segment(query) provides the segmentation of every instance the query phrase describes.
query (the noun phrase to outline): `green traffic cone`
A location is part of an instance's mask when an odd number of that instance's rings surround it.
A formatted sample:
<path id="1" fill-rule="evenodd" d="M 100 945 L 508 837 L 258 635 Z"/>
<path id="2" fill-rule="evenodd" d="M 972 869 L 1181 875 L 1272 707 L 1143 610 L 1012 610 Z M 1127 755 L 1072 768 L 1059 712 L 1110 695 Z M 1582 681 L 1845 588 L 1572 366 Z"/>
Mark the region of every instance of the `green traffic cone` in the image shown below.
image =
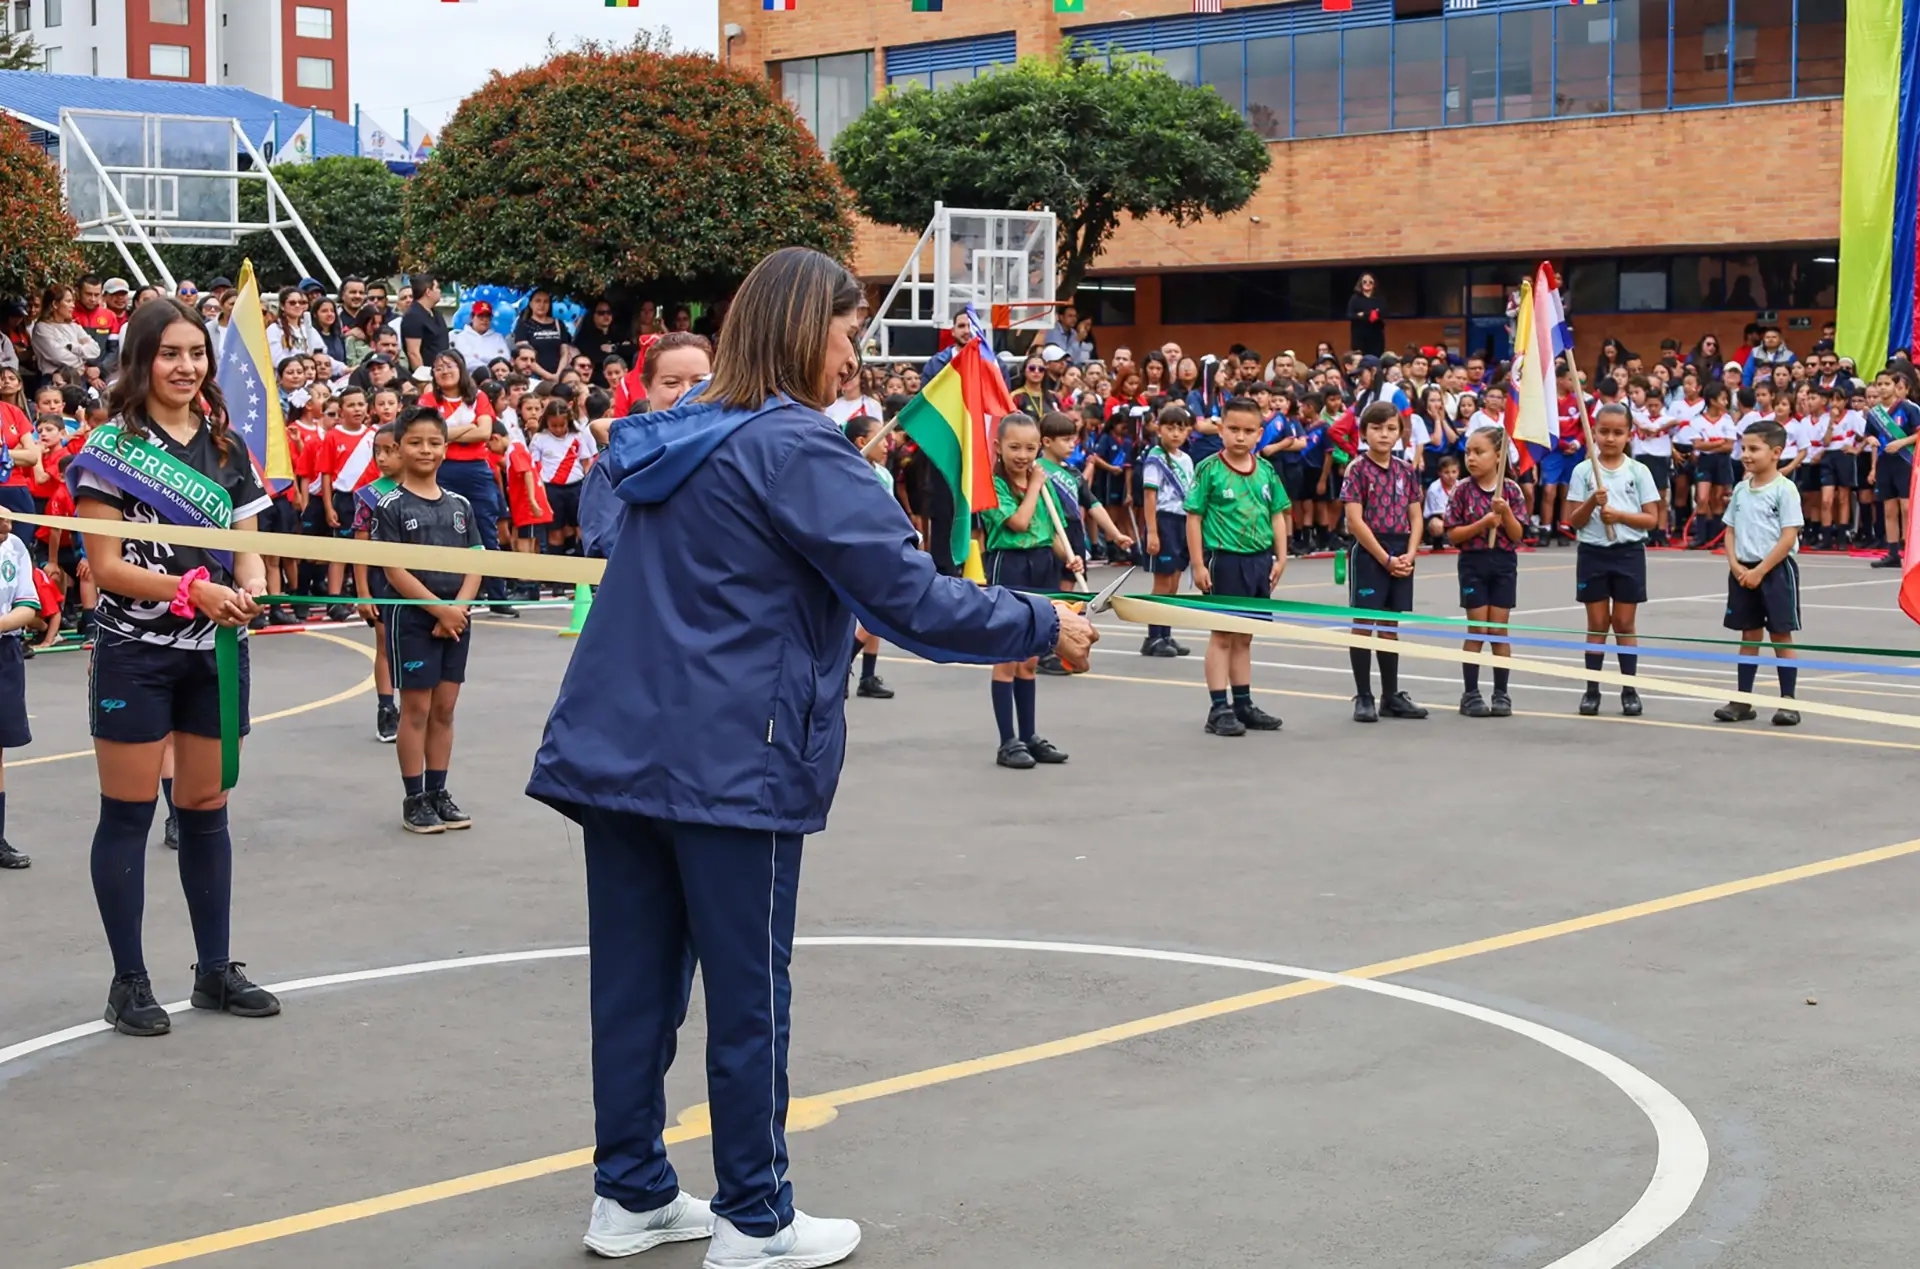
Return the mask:
<path id="1" fill-rule="evenodd" d="M 568 628 L 558 633 L 561 638 L 574 638 L 579 636 L 589 613 L 592 601 L 592 590 L 589 584 L 582 582 L 576 584 Z"/>

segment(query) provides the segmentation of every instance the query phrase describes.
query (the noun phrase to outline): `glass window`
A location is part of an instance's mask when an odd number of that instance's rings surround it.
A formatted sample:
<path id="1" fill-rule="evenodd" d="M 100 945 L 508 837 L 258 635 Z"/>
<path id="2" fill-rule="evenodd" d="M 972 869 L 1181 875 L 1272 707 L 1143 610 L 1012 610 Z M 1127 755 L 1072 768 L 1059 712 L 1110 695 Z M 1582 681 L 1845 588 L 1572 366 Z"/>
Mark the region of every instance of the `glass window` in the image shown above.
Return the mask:
<path id="1" fill-rule="evenodd" d="M 1420 266 L 1388 266 L 1366 270 L 1376 278 L 1376 296 L 1385 317 L 1414 317 L 1423 315 L 1420 292 Z M 1355 273 L 1352 281 L 1357 282 L 1359 274 Z M 1353 286 L 1349 284 L 1346 288 L 1350 294 Z"/>
<path id="2" fill-rule="evenodd" d="M 1719 308 L 1725 293 L 1725 286 L 1721 258 L 1717 256 L 1680 255 L 1673 258 L 1671 269 L 1670 307 L 1674 311 L 1699 311 Z"/>
<path id="3" fill-rule="evenodd" d="M 901 89 L 914 86 L 929 87 L 929 77 L 925 72 L 899 75 L 889 75 L 888 80 L 889 88 Z"/>
<path id="4" fill-rule="evenodd" d="M 1608 70 L 1614 23 L 1611 0 L 1599 4 L 1559 7 L 1548 11 L 1556 17 L 1555 49 L 1557 60 L 1555 114 L 1563 116 L 1605 113 L 1609 110 Z"/>
<path id="5" fill-rule="evenodd" d="M 1299 35 L 1295 40 L 1294 83 L 1294 137 L 1334 136 L 1339 130 L 1340 82 L 1340 32 L 1336 30 Z"/>
<path id="6" fill-rule="evenodd" d="M 1423 265 L 1421 283 L 1424 305 L 1431 316 L 1459 316 L 1463 314 L 1467 279 L 1466 266 L 1454 265 Z"/>
<path id="7" fill-rule="evenodd" d="M 1646 311 L 1660 311 L 1668 308 L 1668 262 L 1661 257 L 1646 258 L 1622 258 L 1617 263 L 1619 286 L 1619 310 L 1623 312 Z"/>
<path id="8" fill-rule="evenodd" d="M 149 50 L 149 73 L 156 77 L 183 79 L 190 78 L 191 70 L 190 50 L 186 45 L 152 44 Z"/>
<path id="9" fill-rule="evenodd" d="M 932 71 L 929 77 L 929 86 L 936 89 L 948 85 L 967 82 L 974 78 L 974 71 L 970 66 Z"/>
<path id="10" fill-rule="evenodd" d="M 1290 319 L 1319 321 L 1344 319 L 1347 297 L 1351 290 L 1351 282 L 1339 289 L 1337 303 L 1333 271 L 1329 269 L 1302 269 L 1290 271 L 1288 280 Z"/>
<path id="11" fill-rule="evenodd" d="M 1506 316 L 1509 299 L 1518 289 L 1522 280 L 1530 276 L 1532 266 L 1521 260 L 1473 266 L 1468 275 L 1469 298 L 1469 311 L 1472 316 Z"/>
<path id="12" fill-rule="evenodd" d="M 62 0 L 45 0 L 44 7 L 44 26 L 50 28 L 60 26 L 63 20 Z"/>
<path id="13" fill-rule="evenodd" d="M 1243 61 L 1244 42 L 1204 45 L 1199 51 L 1199 82 L 1204 86 L 1212 86 L 1221 98 L 1237 112 L 1243 112 Z"/>
<path id="14" fill-rule="evenodd" d="M 1565 296 L 1571 313 L 1600 313 L 1616 311 L 1618 307 L 1618 266 L 1615 260 L 1577 260 L 1568 263 Z"/>
<path id="15" fill-rule="evenodd" d="M 871 53 L 861 52 L 828 57 L 795 60 L 770 64 L 770 72 L 779 76 L 781 95 L 814 134 L 823 151 L 829 149 L 840 131 L 864 110 L 870 99 Z M 963 76 L 972 78 L 970 69 Z"/>
<path id="16" fill-rule="evenodd" d="M 1443 121 L 1442 98 L 1443 76 L 1441 21 L 1434 20 L 1394 24 L 1393 127 L 1400 129 L 1436 127 Z"/>
<path id="17" fill-rule="evenodd" d="M 1616 36 L 1613 52 L 1613 109 L 1619 111 L 1666 109 L 1667 100 L 1669 0 L 1614 0 L 1612 7 Z"/>
<path id="18" fill-rule="evenodd" d="M 149 20 L 155 24 L 185 25 L 189 22 L 188 7 L 188 0 L 149 0 Z"/>
<path id="19" fill-rule="evenodd" d="M 1136 285 L 1134 279 L 1125 277 L 1103 277 L 1084 282 L 1076 293 L 1075 303 L 1081 317 L 1093 317 L 1097 329 L 1101 326 L 1132 326 L 1135 321 L 1135 299 Z M 1166 275 L 1169 279 L 1178 275 Z"/>
<path id="20" fill-rule="evenodd" d="M 1448 125 L 1495 121 L 1496 117 L 1496 74 L 1497 16 L 1487 13 L 1446 19 L 1445 121 Z"/>
<path id="21" fill-rule="evenodd" d="M 1389 126 L 1390 66 L 1392 30 L 1387 24 L 1347 29 L 1344 33 L 1343 131 L 1350 134 L 1385 131 Z"/>
<path id="22" fill-rule="evenodd" d="M 1762 268 L 1761 257 L 1752 253 L 1724 256 L 1725 296 L 1717 307 L 1732 311 L 1757 311 L 1775 306 L 1778 302 L 1768 284 L 1769 279 Z"/>
<path id="23" fill-rule="evenodd" d="M 1735 0 L 1735 69 L 1734 100 L 1739 101 L 1785 100 L 1793 96 L 1791 79 L 1793 62 L 1793 0 Z"/>
<path id="24" fill-rule="evenodd" d="M 1191 47 L 1157 50 L 1154 54 L 1167 74 L 1182 83 L 1191 84 L 1196 83 L 1197 49 Z"/>
<path id="25" fill-rule="evenodd" d="M 1725 104 L 1728 100 L 1728 0 L 1673 0 L 1673 79 L 1672 102 L 1675 107 Z"/>
<path id="26" fill-rule="evenodd" d="M 1506 12 L 1500 15 L 1500 76 L 1501 118 L 1507 120 L 1548 117 L 1552 112 L 1553 9 L 1529 9 Z"/>
<path id="27" fill-rule="evenodd" d="M 1167 273 L 1161 278 L 1161 321 L 1168 325 L 1228 323 L 1239 320 L 1240 275 L 1227 273 Z"/>
<path id="28" fill-rule="evenodd" d="M 331 90 L 334 82 L 334 64 L 331 58 L 297 57 L 297 86 L 304 89 Z"/>
<path id="29" fill-rule="evenodd" d="M 331 41 L 333 37 L 333 13 L 331 9 L 308 5 L 297 5 L 295 12 L 297 37 Z"/>
<path id="30" fill-rule="evenodd" d="M 1289 135 L 1291 107 L 1291 73 L 1292 41 L 1288 36 L 1248 41 L 1246 45 L 1246 111 L 1248 120 L 1263 139 L 1283 138 Z"/>
<path id="31" fill-rule="evenodd" d="M 1838 96 L 1842 93 L 1845 44 L 1845 0 L 1799 0 L 1797 43 L 1797 76 L 1796 95 L 1800 97 Z"/>

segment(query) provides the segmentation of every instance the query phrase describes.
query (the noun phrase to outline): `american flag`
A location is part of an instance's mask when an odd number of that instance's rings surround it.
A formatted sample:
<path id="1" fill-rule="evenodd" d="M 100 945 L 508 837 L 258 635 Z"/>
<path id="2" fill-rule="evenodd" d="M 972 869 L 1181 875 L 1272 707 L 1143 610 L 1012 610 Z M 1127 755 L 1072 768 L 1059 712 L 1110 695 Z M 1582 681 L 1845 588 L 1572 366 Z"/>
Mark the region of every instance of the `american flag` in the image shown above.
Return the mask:
<path id="1" fill-rule="evenodd" d="M 1218 14 L 1222 12 L 1222 5 L 1221 0 L 1191 0 L 1191 12 L 1198 14 Z"/>

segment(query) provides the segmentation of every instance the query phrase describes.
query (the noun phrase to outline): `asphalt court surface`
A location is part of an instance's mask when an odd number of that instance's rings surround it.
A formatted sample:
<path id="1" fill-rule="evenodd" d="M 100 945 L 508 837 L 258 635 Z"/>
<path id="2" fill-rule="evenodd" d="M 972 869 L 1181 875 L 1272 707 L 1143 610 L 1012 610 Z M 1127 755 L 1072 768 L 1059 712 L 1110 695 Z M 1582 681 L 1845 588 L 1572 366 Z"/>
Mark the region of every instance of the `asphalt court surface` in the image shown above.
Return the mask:
<path id="1" fill-rule="evenodd" d="M 1607 1053 L 1665 1089 L 1697 1123 L 1711 1156 L 1683 1215 L 1626 1265 L 1910 1266 L 1916 1234 L 1910 1100 L 1916 854 L 1892 857 L 1479 947 L 1487 939 L 1913 839 L 1902 799 L 1920 732 L 1811 716 L 1798 730 L 1713 724 L 1712 702 L 1650 696 L 1645 720 L 1575 718 L 1576 683 L 1516 674 L 1514 719 L 1461 719 L 1455 666 L 1406 661 L 1404 679 L 1435 716 L 1421 723 L 1352 724 L 1345 652 L 1262 638 L 1254 684 L 1285 730 L 1231 741 L 1204 736 L 1200 659 L 1139 658 L 1137 629 L 1114 623 L 1088 677 L 1040 683 L 1040 730 L 1074 755 L 1066 767 L 1022 773 L 996 769 L 984 671 L 887 658 L 893 702 L 851 701 L 848 761 L 830 830 L 807 844 L 800 933 L 1052 941 L 1174 951 L 1338 971 L 1444 949 L 1383 979 L 1538 1025 Z M 807 1097 L 909 1078 L 820 1115 L 790 1140 L 799 1204 L 864 1222 L 859 1264 L 929 1266 L 1612 1266 L 1587 1248 L 1648 1194 L 1659 1152 L 1653 1119 L 1608 1078 L 1537 1041 L 1442 1009 L 1342 988 L 1207 1009 L 1290 981 L 1238 968 L 1002 948 L 804 946 L 796 955 L 792 1088 Z M 565 956 L 297 991 L 273 1021 L 186 1016 L 160 1041 L 95 1035 L 0 1066 L 0 1243 L 8 1269 L 78 1266 L 579 1266 L 590 1174 L 560 1163 L 476 1192 L 330 1216 L 318 1229 L 217 1249 L 144 1250 L 576 1151 L 590 1143 L 584 958 Z M 254 730 L 236 798 L 235 953 L 262 982 L 581 943 L 584 931 L 578 835 L 519 793 L 570 644 L 552 610 L 514 623 L 480 619 L 451 787 L 477 818 L 473 831 L 420 840 L 402 834 L 393 753 L 372 741 L 366 636 L 347 629 L 256 644 Z M 0 1048 L 97 1017 L 110 973 L 86 874 L 95 791 L 84 731 L 84 657 L 68 654 L 29 667 L 36 744 L 10 760 L 10 839 L 37 856 L 32 871 L 0 875 Z M 1805 562 L 1808 640 L 1912 647 L 1891 576 L 1857 560 Z M 1717 637 L 1725 572 L 1719 557 L 1656 555 L 1643 629 Z M 163 1001 L 185 995 L 192 948 L 177 884 L 155 828 L 146 950 Z M 1572 606 L 1572 551 L 1543 550 L 1524 558 L 1519 621 L 1578 626 Z M 1804 672 L 1801 696 L 1920 716 L 1913 678 Z M 698 994 L 669 1090 L 676 1114 L 703 1102 Z M 1339 602 L 1324 559 L 1290 567 L 1284 597 Z M 1421 609 L 1452 614 L 1452 563 L 1422 562 Z M 673 1146 L 687 1188 L 711 1186 L 706 1140 Z M 1648 661 L 1642 672 L 1723 684 L 1732 668 Z M 1110 1041 L 1062 1042 L 1146 1017 L 1162 1020 Z M 699 1248 L 676 1246 L 639 1262 L 687 1269 Z M 1024 1055 L 981 1071 L 950 1065 L 1006 1052 Z"/>

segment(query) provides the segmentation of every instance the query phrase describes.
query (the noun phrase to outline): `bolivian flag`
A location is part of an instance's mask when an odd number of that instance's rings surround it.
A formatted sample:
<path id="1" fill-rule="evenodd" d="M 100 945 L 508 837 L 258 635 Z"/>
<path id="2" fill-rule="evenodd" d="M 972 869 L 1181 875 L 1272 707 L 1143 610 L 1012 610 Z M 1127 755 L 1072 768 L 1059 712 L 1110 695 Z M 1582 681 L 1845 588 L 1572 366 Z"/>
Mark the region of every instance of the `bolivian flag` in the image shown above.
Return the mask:
<path id="1" fill-rule="evenodd" d="M 978 581 L 984 578 L 971 530 L 971 515 L 997 505 L 989 436 L 1001 417 L 1014 409 L 1000 370 L 977 336 L 959 351 L 901 411 L 897 424 L 917 445 L 952 493 L 955 514 L 951 537 L 952 559 L 966 565 L 966 575 Z"/>

